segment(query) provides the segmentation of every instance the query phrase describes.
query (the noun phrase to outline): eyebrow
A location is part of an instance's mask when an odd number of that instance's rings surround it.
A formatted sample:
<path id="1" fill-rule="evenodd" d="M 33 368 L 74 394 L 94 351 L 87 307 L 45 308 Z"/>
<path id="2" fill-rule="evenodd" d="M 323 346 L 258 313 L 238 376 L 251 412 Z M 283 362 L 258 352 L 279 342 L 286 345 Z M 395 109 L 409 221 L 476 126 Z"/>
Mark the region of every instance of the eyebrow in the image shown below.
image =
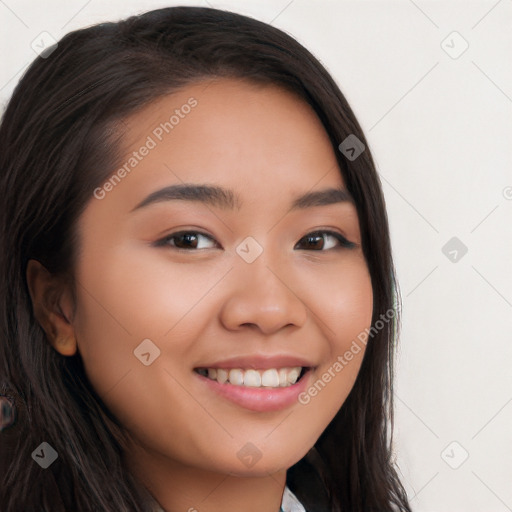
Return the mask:
<path id="1" fill-rule="evenodd" d="M 241 204 L 240 198 L 236 195 L 232 191 L 219 186 L 196 184 L 176 184 L 155 191 L 150 194 L 132 209 L 131 212 L 138 210 L 152 204 L 168 201 L 177 200 L 200 202 L 223 209 L 240 209 Z M 311 207 L 328 205 L 347 202 L 354 203 L 353 199 L 348 190 L 341 188 L 327 188 L 322 190 L 310 191 L 294 199 L 291 206 L 291 210 L 305 209 Z"/>

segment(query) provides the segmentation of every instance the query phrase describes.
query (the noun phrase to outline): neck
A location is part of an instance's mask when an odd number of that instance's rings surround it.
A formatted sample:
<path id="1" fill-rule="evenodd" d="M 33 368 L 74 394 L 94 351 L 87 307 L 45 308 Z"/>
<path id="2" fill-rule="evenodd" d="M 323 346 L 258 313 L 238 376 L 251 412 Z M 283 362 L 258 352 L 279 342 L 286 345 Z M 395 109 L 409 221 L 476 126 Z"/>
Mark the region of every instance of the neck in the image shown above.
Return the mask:
<path id="1" fill-rule="evenodd" d="M 235 476 L 184 465 L 178 462 L 147 451 L 139 446 L 134 446 L 125 452 L 128 465 L 135 476 L 147 489 L 164 510 L 168 512 L 279 512 L 286 481 L 286 469 L 262 476 Z"/>

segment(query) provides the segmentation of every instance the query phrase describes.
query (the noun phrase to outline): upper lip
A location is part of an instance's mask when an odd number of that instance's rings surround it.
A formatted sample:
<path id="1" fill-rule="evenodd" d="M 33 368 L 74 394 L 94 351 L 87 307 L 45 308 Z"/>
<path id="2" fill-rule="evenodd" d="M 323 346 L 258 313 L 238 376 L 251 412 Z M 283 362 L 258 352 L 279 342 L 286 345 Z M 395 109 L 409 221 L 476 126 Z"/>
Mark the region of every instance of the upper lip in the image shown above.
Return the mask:
<path id="1" fill-rule="evenodd" d="M 266 369 L 292 367 L 311 367 L 315 366 L 311 362 L 304 358 L 291 355 L 281 354 L 283 355 L 254 355 L 240 356 L 211 362 L 195 367 L 198 368 L 219 368 L 232 369 L 236 368 L 245 369 Z"/>

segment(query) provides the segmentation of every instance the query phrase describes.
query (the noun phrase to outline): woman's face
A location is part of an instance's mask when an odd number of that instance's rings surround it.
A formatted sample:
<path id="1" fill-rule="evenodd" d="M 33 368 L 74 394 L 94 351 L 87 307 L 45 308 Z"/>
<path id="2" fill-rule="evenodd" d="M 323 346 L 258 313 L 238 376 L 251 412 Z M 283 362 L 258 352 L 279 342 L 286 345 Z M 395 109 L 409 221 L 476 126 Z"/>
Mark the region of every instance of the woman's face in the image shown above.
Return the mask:
<path id="1" fill-rule="evenodd" d="M 73 325 L 79 350 L 92 385 L 135 440 L 138 449 L 176 465 L 242 475 L 262 475 L 290 467 L 306 454 L 341 407 L 354 383 L 364 354 L 362 342 L 356 352 L 353 341 L 372 323 L 372 287 L 362 248 L 357 212 L 346 191 L 330 140 L 311 107 L 275 86 L 258 86 L 239 80 L 222 80 L 189 86 L 146 107 L 125 121 L 124 156 L 108 182 L 97 189 L 79 220 L 80 249 L 76 266 L 77 302 Z M 180 191 L 184 185 L 197 188 Z M 319 194 L 330 189 L 343 191 Z M 304 375 L 293 385 L 300 371 Z"/>

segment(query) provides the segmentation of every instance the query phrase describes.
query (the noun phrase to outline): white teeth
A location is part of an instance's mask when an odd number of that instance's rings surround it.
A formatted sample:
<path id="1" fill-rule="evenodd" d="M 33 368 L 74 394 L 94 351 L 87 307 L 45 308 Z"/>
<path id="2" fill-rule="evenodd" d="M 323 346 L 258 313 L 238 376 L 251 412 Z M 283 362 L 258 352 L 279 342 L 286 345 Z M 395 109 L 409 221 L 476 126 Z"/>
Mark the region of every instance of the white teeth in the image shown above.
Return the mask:
<path id="1" fill-rule="evenodd" d="M 201 370 L 200 373 L 205 376 L 222 384 L 228 383 L 232 385 L 251 387 L 269 387 L 273 388 L 290 386 L 296 383 L 302 370 L 302 367 L 285 367 L 287 368 L 260 370 L 248 369 L 247 370 L 237 369 L 232 369 L 228 370 L 220 368 L 210 368 Z"/>
<path id="2" fill-rule="evenodd" d="M 289 373 L 288 371 L 287 379 L 288 383 L 293 384 L 296 382 L 300 374 L 301 370 L 301 368 L 293 368 Z"/>
<path id="3" fill-rule="evenodd" d="M 228 373 L 226 370 L 222 369 L 217 369 L 216 372 L 216 379 L 219 383 L 223 384 L 227 382 L 228 378 Z"/>
<path id="4" fill-rule="evenodd" d="M 288 382 L 287 377 L 287 373 L 286 369 L 280 369 L 279 372 L 279 386 L 282 387 L 283 387 L 287 386 Z"/>
<path id="5" fill-rule="evenodd" d="M 231 369 L 229 372 L 229 382 L 234 385 L 243 385 L 244 381 L 244 377 L 243 372 L 239 369 Z"/>
<path id="6" fill-rule="evenodd" d="M 262 378 L 261 374 L 257 371 L 252 369 L 250 369 L 246 371 L 245 372 L 243 380 L 244 386 L 255 387 L 260 387 L 262 383 Z"/>
<path id="7" fill-rule="evenodd" d="M 279 375 L 276 369 L 271 369 L 264 371 L 261 378 L 261 383 L 263 386 L 270 387 L 278 387 L 279 385 Z"/>

